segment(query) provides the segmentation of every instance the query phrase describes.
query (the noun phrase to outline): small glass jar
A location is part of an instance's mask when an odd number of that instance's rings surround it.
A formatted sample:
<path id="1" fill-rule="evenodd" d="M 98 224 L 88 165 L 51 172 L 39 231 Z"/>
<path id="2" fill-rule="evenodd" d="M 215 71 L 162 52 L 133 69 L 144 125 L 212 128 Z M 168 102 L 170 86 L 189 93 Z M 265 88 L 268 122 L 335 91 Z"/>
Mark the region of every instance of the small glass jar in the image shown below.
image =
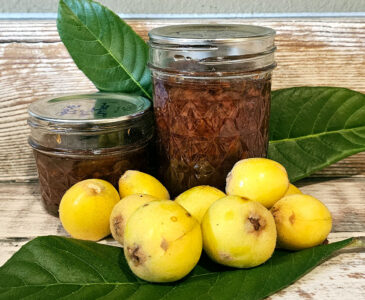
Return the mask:
<path id="1" fill-rule="evenodd" d="M 150 43 L 150 60 L 149 65 L 152 72 L 154 92 L 154 109 L 156 122 L 160 163 L 160 177 L 173 196 L 191 187 L 198 185 L 210 185 L 224 189 L 226 175 L 238 160 L 251 157 L 265 157 L 267 153 L 271 86 L 271 73 L 275 66 L 274 53 L 275 49 L 274 42 L 275 30 L 257 26 L 216 24 L 208 25 L 197 24 L 169 26 L 154 29 L 149 33 Z"/>
<path id="2" fill-rule="evenodd" d="M 154 134 L 153 114 L 150 107 L 150 101 L 142 97 L 122 94 L 98 93 L 94 94 L 67 96 L 36 101 L 30 105 L 28 110 L 29 116 L 28 121 L 31 131 L 29 142 L 33 149 L 39 177 L 42 199 L 47 212 L 57 216 L 60 201 L 66 190 L 79 181 L 90 178 L 99 178 L 109 181 L 117 188 L 118 180 L 125 170 L 131 169 L 151 172 L 152 138 Z"/>

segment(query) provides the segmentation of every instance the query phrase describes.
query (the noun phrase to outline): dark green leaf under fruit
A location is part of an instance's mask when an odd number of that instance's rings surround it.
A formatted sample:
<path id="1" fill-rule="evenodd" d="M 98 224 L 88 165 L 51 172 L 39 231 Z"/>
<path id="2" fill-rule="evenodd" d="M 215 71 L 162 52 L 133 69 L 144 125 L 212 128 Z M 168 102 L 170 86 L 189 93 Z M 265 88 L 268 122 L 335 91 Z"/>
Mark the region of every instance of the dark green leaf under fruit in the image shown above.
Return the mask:
<path id="1" fill-rule="evenodd" d="M 126 262 L 121 248 L 56 236 L 47 236 L 37 238 L 26 244 L 6 263 L 0 269 L 0 299 L 58 299 L 95 299 L 99 297 L 103 299 L 162 299 L 181 300 L 186 299 L 187 294 L 189 299 L 241 299 L 261 299 L 287 286 L 311 270 L 317 265 L 329 257 L 336 251 L 350 244 L 354 239 L 349 239 L 296 252 L 277 250 L 269 261 L 258 267 L 244 270 L 230 269 L 215 264 L 207 258 L 203 257 L 196 268 L 185 278 L 179 282 L 166 284 L 152 284 L 136 278 L 131 272 Z"/>
<path id="2" fill-rule="evenodd" d="M 131 27 L 122 20 L 114 13 L 105 7 L 98 3 L 90 0 L 60 0 L 58 13 L 57 24 L 58 31 L 62 41 L 76 64 L 95 85 L 99 90 L 106 91 L 132 93 L 139 94 L 151 99 L 151 76 L 147 66 L 148 56 L 148 47 L 141 37 L 134 32 Z"/>
<path id="3" fill-rule="evenodd" d="M 365 95 L 345 88 L 325 87 L 295 87 L 272 92 L 272 100 L 270 126 L 270 138 L 268 157 L 281 163 L 286 167 L 291 181 L 296 181 L 348 156 L 365 150 Z"/>

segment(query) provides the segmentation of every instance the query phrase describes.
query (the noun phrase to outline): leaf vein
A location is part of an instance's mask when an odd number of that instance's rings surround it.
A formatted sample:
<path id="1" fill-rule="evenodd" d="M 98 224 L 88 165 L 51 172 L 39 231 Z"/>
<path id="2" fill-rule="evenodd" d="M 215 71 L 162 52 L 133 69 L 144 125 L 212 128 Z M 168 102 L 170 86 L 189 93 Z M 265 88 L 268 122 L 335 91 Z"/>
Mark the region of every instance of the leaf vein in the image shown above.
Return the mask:
<path id="1" fill-rule="evenodd" d="M 347 124 L 356 113 L 361 110 L 364 109 L 365 106 L 364 105 L 359 107 L 355 110 L 355 111 L 350 114 L 352 115 L 349 115 L 349 116 L 346 120 L 343 127 L 346 128 L 347 126 Z"/>
<path id="2" fill-rule="evenodd" d="M 350 132 L 354 130 L 360 130 L 365 129 L 365 124 L 364 126 L 354 127 L 356 128 L 340 129 L 338 130 L 328 131 L 316 134 L 312 134 L 298 137 L 288 138 L 277 140 L 272 140 L 271 139 L 270 144 L 274 144 L 278 143 L 287 142 L 293 141 L 319 137 L 324 135 L 328 135 L 336 133 Z"/>
<path id="3" fill-rule="evenodd" d="M 293 162 L 292 160 L 288 159 L 288 155 L 287 157 L 286 153 L 283 153 L 282 150 L 281 150 L 277 147 L 275 148 L 278 153 L 279 151 L 279 155 L 280 153 L 282 157 L 289 162 L 296 168 L 300 169 L 301 171 L 306 172 L 306 169 L 304 169 L 300 166 Z"/>
<path id="4" fill-rule="evenodd" d="M 320 110 L 317 112 L 317 116 L 314 122 L 313 121 L 312 131 L 311 129 L 311 134 L 315 133 L 314 132 L 314 128 L 316 127 L 317 123 L 320 119 L 318 117 L 321 113 L 326 107 L 327 103 L 330 102 L 330 101 L 332 98 L 336 93 L 337 92 L 333 92 L 329 98 L 327 100 L 325 104 L 321 106 Z M 323 91 L 322 94 L 319 95 L 321 96 L 327 91 Z M 318 99 L 318 96 L 315 98 Z"/>
<path id="5" fill-rule="evenodd" d="M 304 148 L 303 147 L 301 144 L 296 141 L 295 142 L 295 143 L 301 151 L 302 150 L 305 154 L 306 155 L 307 155 L 318 161 L 319 159 L 320 163 L 322 159 L 319 157 L 318 157 Z"/>
<path id="6" fill-rule="evenodd" d="M 345 104 L 347 104 L 349 99 L 353 98 L 353 96 L 351 97 L 350 98 L 346 100 L 348 101 L 343 101 L 332 114 L 332 115 L 328 120 L 326 124 L 325 130 L 323 131 L 327 132 L 328 131 L 328 127 L 333 118 L 334 118 L 339 110 L 342 109 Z"/>
<path id="7" fill-rule="evenodd" d="M 56 246 L 48 245 L 50 247 L 55 249 L 59 251 L 65 252 L 79 260 L 81 262 L 88 266 L 95 271 L 97 275 L 99 275 L 104 282 L 107 282 L 101 273 L 86 261 L 82 259 L 82 258 L 71 252 L 67 250 L 55 247 Z"/>
<path id="8" fill-rule="evenodd" d="M 300 108 L 294 119 L 295 120 L 293 120 L 288 132 L 288 138 L 289 138 L 294 127 L 296 121 L 299 117 L 301 113 L 308 103 L 309 104 L 311 103 L 309 102 L 305 102 Z M 322 94 L 326 92 L 327 91 L 324 91 L 322 92 L 315 98 L 314 99 L 318 99 Z M 313 102 L 315 100 L 312 100 L 312 101 Z"/>
<path id="9" fill-rule="evenodd" d="M 80 285 L 76 290 L 72 291 L 73 292 L 67 295 L 65 295 L 58 299 L 62 299 L 66 297 L 69 297 L 74 294 L 81 290 L 81 289 L 84 287 Z"/>

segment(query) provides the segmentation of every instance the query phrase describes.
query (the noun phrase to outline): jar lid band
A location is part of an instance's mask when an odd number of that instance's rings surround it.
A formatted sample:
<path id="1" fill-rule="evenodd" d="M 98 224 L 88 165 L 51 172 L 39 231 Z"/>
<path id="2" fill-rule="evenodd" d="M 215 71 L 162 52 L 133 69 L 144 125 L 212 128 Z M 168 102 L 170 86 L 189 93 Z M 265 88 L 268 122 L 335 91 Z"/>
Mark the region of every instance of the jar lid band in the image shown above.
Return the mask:
<path id="1" fill-rule="evenodd" d="M 150 42 L 150 63 L 151 68 L 182 71 L 220 72 L 226 69 L 231 70 L 233 65 L 237 65 L 238 69 L 244 72 L 253 70 L 262 69 L 275 65 L 273 52 L 277 49 L 274 44 L 275 31 L 270 28 L 250 25 L 230 24 L 211 24 L 207 25 L 197 24 L 191 24 L 189 25 L 179 25 L 167 26 L 153 29 L 149 32 Z"/>
<path id="2" fill-rule="evenodd" d="M 238 24 L 187 24 L 183 25 L 175 25 L 159 27 L 151 30 L 149 33 L 150 42 L 156 44 L 188 46 L 211 46 L 229 44 L 256 43 L 258 48 L 260 43 L 259 40 L 270 38 L 275 36 L 275 31 L 271 28 L 259 26 Z M 263 52 L 259 48 L 257 52 Z"/>

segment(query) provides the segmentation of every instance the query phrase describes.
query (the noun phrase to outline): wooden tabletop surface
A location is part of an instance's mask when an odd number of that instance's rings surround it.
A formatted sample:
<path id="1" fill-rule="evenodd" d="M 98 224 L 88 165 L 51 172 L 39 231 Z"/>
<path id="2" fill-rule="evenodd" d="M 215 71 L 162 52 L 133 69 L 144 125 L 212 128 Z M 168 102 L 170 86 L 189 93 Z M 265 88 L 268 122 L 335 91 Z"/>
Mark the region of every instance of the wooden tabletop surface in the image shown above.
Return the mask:
<path id="1" fill-rule="evenodd" d="M 76 67 L 59 39 L 54 20 L 1 20 L 0 25 L 0 266 L 24 244 L 35 237 L 43 235 L 58 235 L 67 236 L 58 219 L 46 213 L 41 204 L 36 170 L 31 151 L 27 143 L 29 132 L 26 122 L 27 115 L 26 110 L 29 103 L 38 99 L 66 93 L 79 93 L 95 91 L 94 87 Z M 257 24 L 274 28 L 277 32 L 276 42 L 278 49 L 276 57 L 278 66 L 274 73 L 273 89 L 295 86 L 313 85 L 346 87 L 365 93 L 365 18 L 341 19 L 261 19 L 204 20 L 200 22 L 220 22 Z M 330 242 L 356 236 L 365 236 L 365 153 L 360 153 L 333 165 L 298 183 L 302 191 L 320 199 L 328 206 L 333 216 L 334 223 L 332 232 L 329 237 Z M 365 299 L 365 251 L 353 253 L 341 253 L 322 264 L 294 284 L 274 295 L 269 299 Z M 187 22 L 197 22 L 197 20 L 128 20 L 134 29 L 144 37 L 149 29 L 157 26 Z M 116 245 L 116 243 L 109 238 L 101 242 Z"/>

